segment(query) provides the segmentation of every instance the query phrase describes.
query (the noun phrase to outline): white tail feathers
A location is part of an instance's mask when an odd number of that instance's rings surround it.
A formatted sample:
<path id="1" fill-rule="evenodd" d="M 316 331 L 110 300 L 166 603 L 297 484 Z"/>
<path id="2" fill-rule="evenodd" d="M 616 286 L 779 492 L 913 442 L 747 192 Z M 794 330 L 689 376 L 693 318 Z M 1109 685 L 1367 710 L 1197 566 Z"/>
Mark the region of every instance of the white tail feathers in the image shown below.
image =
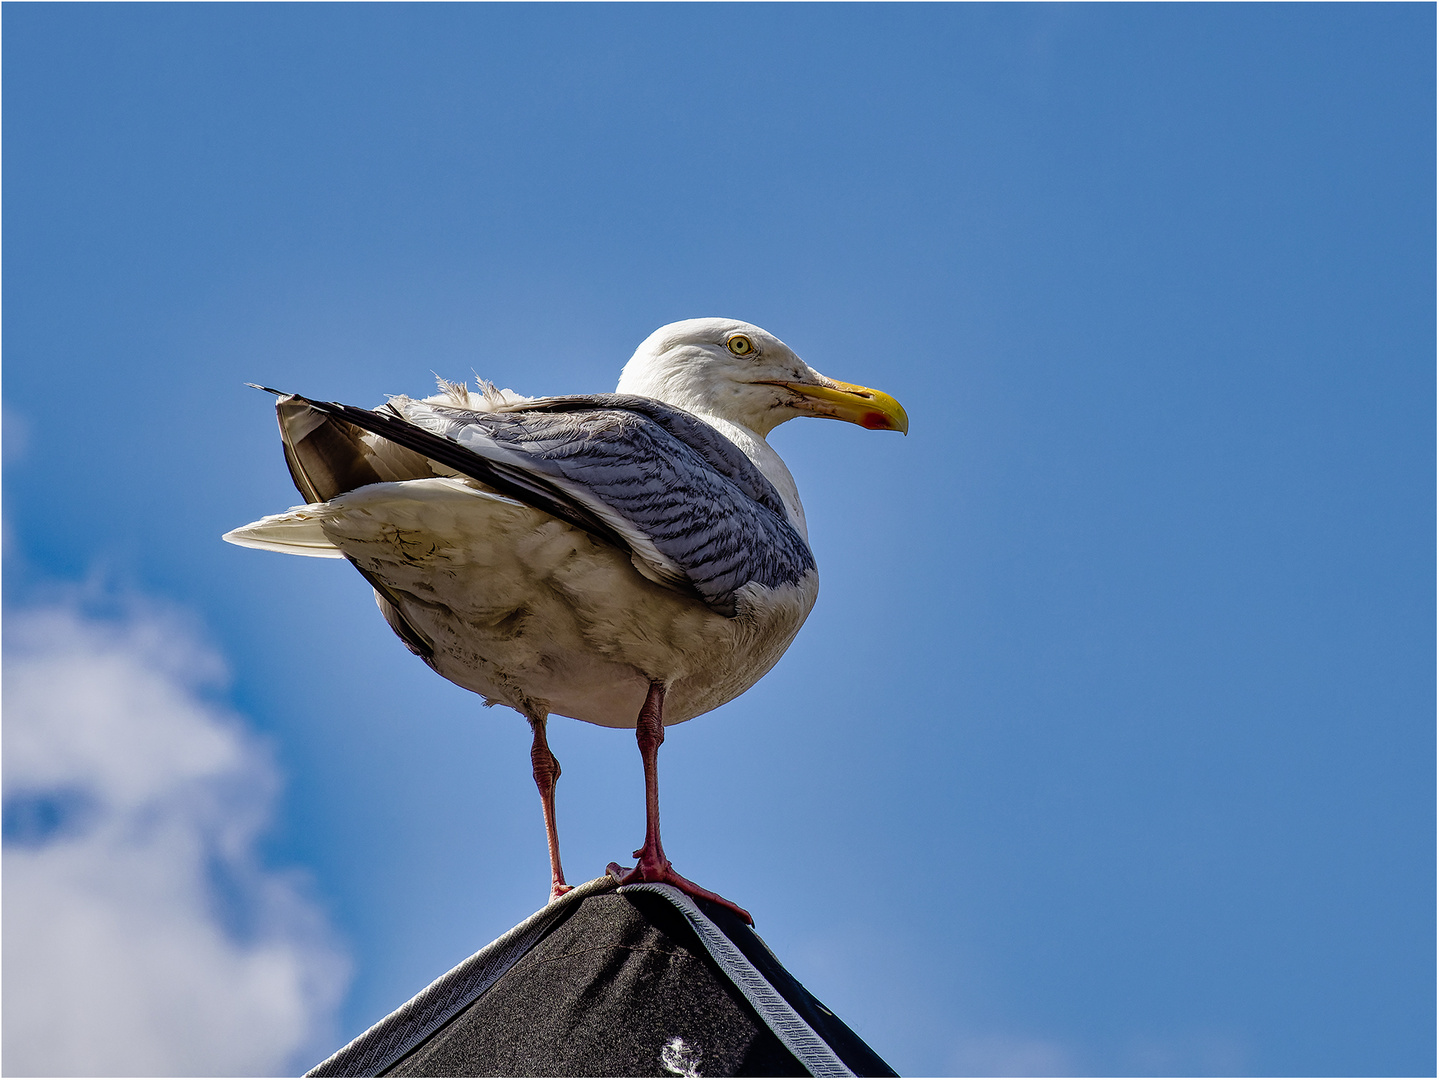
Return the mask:
<path id="1" fill-rule="evenodd" d="M 223 540 L 239 546 L 312 557 L 329 558 L 344 558 L 344 554 L 330 541 L 323 531 L 321 522 L 331 512 L 322 503 L 293 508 L 286 513 L 267 516 L 254 523 L 235 529 L 223 535 Z"/>

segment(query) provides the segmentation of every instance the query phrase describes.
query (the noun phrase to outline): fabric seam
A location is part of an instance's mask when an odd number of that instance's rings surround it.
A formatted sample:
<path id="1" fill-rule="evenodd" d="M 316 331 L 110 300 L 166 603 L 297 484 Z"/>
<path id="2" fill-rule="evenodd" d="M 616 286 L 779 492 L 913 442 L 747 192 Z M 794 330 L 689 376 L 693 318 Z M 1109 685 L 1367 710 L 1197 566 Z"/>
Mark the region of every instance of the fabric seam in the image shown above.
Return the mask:
<path id="1" fill-rule="evenodd" d="M 709 919 L 688 896 L 672 886 L 658 883 L 644 883 L 620 887 L 618 893 L 647 892 L 663 897 L 684 915 L 702 944 L 720 968 L 750 1004 L 762 1021 L 814 1077 L 852 1077 L 856 1075 L 754 966 L 720 928 Z"/>

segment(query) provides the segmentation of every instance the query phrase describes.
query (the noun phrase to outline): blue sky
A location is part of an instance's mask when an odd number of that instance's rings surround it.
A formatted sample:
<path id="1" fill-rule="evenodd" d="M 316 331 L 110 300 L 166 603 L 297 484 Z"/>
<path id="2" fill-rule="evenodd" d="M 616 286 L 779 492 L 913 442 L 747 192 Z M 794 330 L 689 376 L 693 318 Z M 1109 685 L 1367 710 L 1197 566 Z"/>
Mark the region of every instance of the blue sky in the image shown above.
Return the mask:
<path id="1" fill-rule="evenodd" d="M 604 391 L 648 332 L 676 318 L 723 314 L 766 326 L 825 374 L 892 392 L 910 411 L 909 438 L 799 420 L 773 435 L 803 494 L 823 581 L 820 603 L 784 661 L 744 698 L 670 732 L 661 759 L 667 850 L 680 871 L 747 906 L 778 956 L 902 1073 L 1428 1074 L 1434 1070 L 1434 11 L 1429 5 L 1021 6 L 410 6 L 333 5 L 7 5 L 4 14 L 7 941 L 35 930 L 15 889 L 23 859 L 40 883 L 93 826 L 61 794 L 111 789 L 113 751 L 158 714 L 137 705 L 67 774 L 67 724 L 49 717 L 44 677 L 165 687 L 193 732 L 226 732 L 205 783 L 245 782 L 269 817 L 242 830 L 243 855 L 185 865 L 217 956 L 239 964 L 266 940 L 289 950 L 299 1021 L 270 1051 L 273 1069 L 339 1044 L 541 904 L 548 872 L 523 720 L 438 679 L 394 640 L 350 567 L 233 548 L 219 533 L 299 501 L 284 469 L 269 400 L 245 381 L 366 405 L 475 373 L 527 394 Z M 560 832 L 572 881 L 595 876 L 642 839 L 642 785 L 632 736 L 556 720 Z M 135 1069 L 232 1072 L 236 1060 L 169 1057 L 156 1025 Z M 169 801 L 198 850 L 230 850 L 204 802 Z M 151 975 L 155 997 L 228 981 L 224 966 Z M 156 848 L 135 847 L 133 868 L 84 886 L 102 907 L 146 872 Z M 6 1005 L 46 968 L 6 956 Z"/>

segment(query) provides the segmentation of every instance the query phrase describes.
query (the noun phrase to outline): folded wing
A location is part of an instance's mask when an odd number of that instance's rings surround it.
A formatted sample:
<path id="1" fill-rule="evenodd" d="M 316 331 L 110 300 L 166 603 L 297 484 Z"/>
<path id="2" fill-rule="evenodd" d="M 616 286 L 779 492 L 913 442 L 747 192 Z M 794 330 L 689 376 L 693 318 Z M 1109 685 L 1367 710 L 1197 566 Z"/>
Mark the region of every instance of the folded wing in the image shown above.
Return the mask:
<path id="1" fill-rule="evenodd" d="M 739 590 L 750 583 L 769 588 L 798 583 L 815 565 L 807 543 L 789 523 L 775 488 L 733 443 L 692 415 L 648 399 L 611 395 L 548 399 L 484 411 L 400 398 L 379 410 L 369 410 L 286 395 L 278 403 L 290 469 L 302 493 L 316 503 L 372 482 L 458 474 L 565 521 L 628 552 L 637 569 L 653 581 L 696 597 L 715 611 L 733 617 Z"/>

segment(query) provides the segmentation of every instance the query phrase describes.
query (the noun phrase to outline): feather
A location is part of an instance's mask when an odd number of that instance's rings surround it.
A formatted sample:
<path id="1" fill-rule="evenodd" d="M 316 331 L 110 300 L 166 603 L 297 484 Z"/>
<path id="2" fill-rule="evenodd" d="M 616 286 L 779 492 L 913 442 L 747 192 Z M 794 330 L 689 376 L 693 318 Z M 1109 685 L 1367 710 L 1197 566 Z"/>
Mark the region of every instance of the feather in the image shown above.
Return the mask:
<path id="1" fill-rule="evenodd" d="M 239 546 L 321 558 L 345 558 L 344 553 L 332 543 L 323 531 L 322 523 L 329 510 L 324 504 L 311 504 L 293 508 L 285 513 L 267 516 L 257 521 L 225 533 L 222 539 Z"/>
<path id="2" fill-rule="evenodd" d="M 636 569 L 652 581 L 699 599 L 721 615 L 735 615 L 737 590 L 752 582 L 769 588 L 796 583 L 815 567 L 809 547 L 787 519 L 777 491 L 740 450 L 698 418 L 656 402 L 610 394 L 523 403 L 488 412 L 396 398 L 379 411 L 288 396 L 280 404 L 291 410 L 302 407 L 348 429 L 364 429 L 584 530 L 631 554 Z"/>

